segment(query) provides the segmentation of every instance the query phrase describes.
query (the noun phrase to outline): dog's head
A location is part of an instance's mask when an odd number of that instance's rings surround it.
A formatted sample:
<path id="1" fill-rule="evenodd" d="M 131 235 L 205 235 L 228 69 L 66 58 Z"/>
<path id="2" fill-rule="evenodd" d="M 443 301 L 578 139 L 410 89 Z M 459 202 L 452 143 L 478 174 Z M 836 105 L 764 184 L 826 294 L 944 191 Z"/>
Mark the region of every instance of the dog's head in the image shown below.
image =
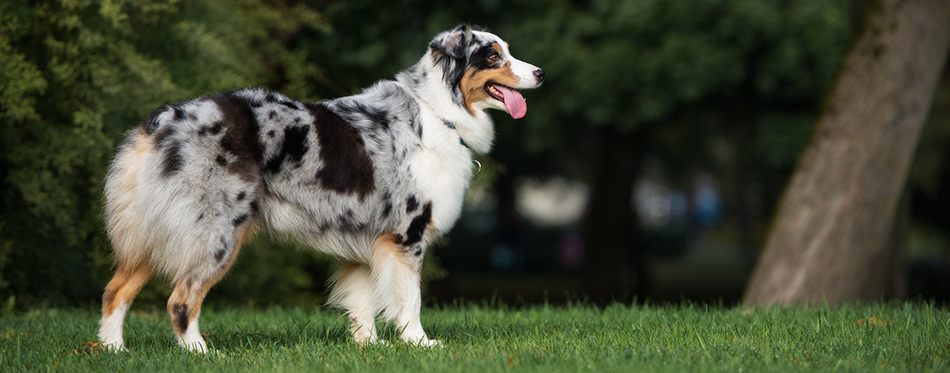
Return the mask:
<path id="1" fill-rule="evenodd" d="M 526 101 L 517 89 L 535 88 L 541 85 L 544 75 L 543 69 L 517 59 L 511 55 L 507 43 L 494 34 L 464 25 L 461 25 L 452 30 L 443 32 L 436 36 L 430 44 L 430 51 L 437 68 L 441 68 L 444 80 L 451 88 L 455 103 L 462 106 L 472 115 L 479 111 L 489 108 L 493 108 L 506 111 L 515 119 L 523 117 L 527 110 Z"/>

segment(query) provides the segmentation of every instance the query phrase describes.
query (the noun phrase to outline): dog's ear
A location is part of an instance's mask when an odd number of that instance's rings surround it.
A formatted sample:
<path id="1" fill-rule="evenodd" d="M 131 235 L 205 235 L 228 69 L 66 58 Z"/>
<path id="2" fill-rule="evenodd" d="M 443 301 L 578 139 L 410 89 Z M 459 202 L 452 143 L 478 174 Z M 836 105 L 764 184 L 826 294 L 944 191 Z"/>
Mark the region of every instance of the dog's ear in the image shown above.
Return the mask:
<path id="1" fill-rule="evenodd" d="M 471 28 L 467 25 L 462 24 L 450 31 L 446 31 L 441 33 L 434 38 L 430 44 L 430 48 L 435 52 L 455 59 L 464 59 L 466 47 L 469 43 L 472 37 Z"/>

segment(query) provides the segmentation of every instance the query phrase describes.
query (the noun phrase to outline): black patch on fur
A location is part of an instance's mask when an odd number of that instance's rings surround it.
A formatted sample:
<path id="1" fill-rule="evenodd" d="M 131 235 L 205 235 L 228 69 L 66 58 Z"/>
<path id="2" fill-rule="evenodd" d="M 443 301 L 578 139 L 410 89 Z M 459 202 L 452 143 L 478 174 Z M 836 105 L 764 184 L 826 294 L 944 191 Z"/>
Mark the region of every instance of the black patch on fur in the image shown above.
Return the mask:
<path id="1" fill-rule="evenodd" d="M 299 110 L 299 108 L 295 102 L 290 101 L 278 98 L 277 95 L 271 92 L 265 96 L 265 101 L 269 103 L 276 103 L 287 107 L 294 110 Z"/>
<path id="2" fill-rule="evenodd" d="M 394 240 L 396 244 L 402 245 L 404 243 L 405 239 L 405 237 L 401 234 L 395 234 L 394 236 Z"/>
<path id="3" fill-rule="evenodd" d="M 181 153 L 182 144 L 173 138 L 174 129 L 166 127 L 155 135 L 154 139 L 156 147 L 160 149 L 164 153 L 164 157 L 162 161 L 161 174 L 164 177 L 169 177 L 180 171 L 184 164 L 184 159 Z"/>
<path id="4" fill-rule="evenodd" d="M 280 152 L 265 163 L 264 167 L 265 171 L 272 174 L 280 171 L 285 159 L 288 159 L 299 166 L 303 157 L 309 149 L 307 137 L 309 130 L 309 126 L 295 126 L 285 128 L 284 133 L 284 137 Z"/>
<path id="5" fill-rule="evenodd" d="M 160 131 L 154 136 L 153 140 L 155 146 L 160 148 L 168 145 L 166 143 L 173 140 L 169 139 L 174 132 L 172 128 L 168 128 L 166 127 Z"/>
<path id="6" fill-rule="evenodd" d="M 209 134 L 214 135 L 218 135 L 223 129 L 223 124 L 221 121 L 217 121 L 210 126 L 202 126 L 197 134 L 204 136 Z"/>
<path id="7" fill-rule="evenodd" d="M 431 219 L 431 202 L 427 202 L 424 206 L 421 213 L 414 218 L 410 223 L 409 227 L 406 232 L 406 238 L 404 245 L 408 246 L 420 242 L 424 234 L 425 230 Z"/>
<path id="8" fill-rule="evenodd" d="M 414 116 L 412 120 L 412 127 L 416 133 L 419 137 L 421 140 L 423 133 L 423 129 L 421 123 L 421 122 L 417 116 Z"/>
<path id="9" fill-rule="evenodd" d="M 174 324 L 179 333 L 184 333 L 187 329 L 189 323 L 188 316 L 188 309 L 186 304 L 179 303 L 172 305 L 172 312 L 174 320 Z"/>
<path id="10" fill-rule="evenodd" d="M 260 179 L 260 166 L 263 155 L 263 147 L 260 141 L 259 134 L 260 128 L 256 117 L 251 109 L 252 103 L 248 99 L 238 96 L 232 92 L 212 95 L 208 98 L 217 104 L 223 115 L 223 125 L 225 132 L 220 141 L 220 146 L 236 156 L 236 160 L 228 165 L 228 171 L 239 176 L 246 181 L 256 181 Z"/>
<path id="11" fill-rule="evenodd" d="M 243 200 L 246 196 L 246 192 L 242 191 L 236 196 L 236 200 L 239 201 Z"/>
<path id="12" fill-rule="evenodd" d="M 268 137 L 273 138 L 277 135 L 276 134 L 275 130 L 269 130 L 267 133 Z"/>
<path id="13" fill-rule="evenodd" d="M 443 75 L 446 83 L 451 86 L 455 90 L 459 89 L 461 80 L 464 75 L 467 66 L 461 61 L 446 58 L 444 61 L 440 62 L 443 70 Z"/>
<path id="14" fill-rule="evenodd" d="M 197 219 L 196 222 L 200 221 L 204 218 L 205 214 L 203 213 L 201 213 Z"/>
<path id="15" fill-rule="evenodd" d="M 276 115 L 276 111 L 272 110 L 268 112 L 268 118 L 271 120 L 275 119 Z"/>
<path id="16" fill-rule="evenodd" d="M 386 191 L 383 195 L 382 199 L 383 205 L 382 213 L 382 217 L 388 217 L 391 213 L 393 208 L 392 195 L 391 191 Z"/>
<path id="17" fill-rule="evenodd" d="M 406 213 L 410 213 L 414 211 L 418 208 L 418 202 L 415 195 L 411 195 L 407 198 L 406 205 Z"/>
<path id="18" fill-rule="evenodd" d="M 250 202 L 251 214 L 254 216 L 258 216 L 259 214 L 259 205 L 257 201 L 258 200 L 254 200 Z"/>
<path id="19" fill-rule="evenodd" d="M 170 144 L 165 151 L 165 158 L 162 165 L 162 176 L 168 177 L 175 174 L 180 171 L 184 164 L 184 160 L 181 154 L 181 143 L 175 141 Z"/>
<path id="20" fill-rule="evenodd" d="M 227 250 L 223 249 L 220 249 L 216 251 L 214 255 L 214 259 L 218 262 L 220 262 L 224 259 L 225 253 L 226 255 Z"/>
<path id="21" fill-rule="evenodd" d="M 227 166 L 227 160 L 222 154 L 218 154 L 215 159 L 216 163 L 221 166 Z"/>
<path id="22" fill-rule="evenodd" d="M 422 249 L 420 248 L 416 248 L 416 249 L 413 253 L 413 255 L 418 257 L 419 256 L 422 254 Z"/>
<path id="23" fill-rule="evenodd" d="M 345 111 L 357 113 L 373 123 L 385 128 L 389 128 L 391 122 L 388 116 L 387 111 L 381 108 L 369 105 L 359 102 L 349 102 L 351 103 L 341 104 L 341 109 Z M 385 102 L 390 98 L 388 97 L 382 97 L 380 100 Z M 393 94 L 387 93 L 389 97 Z"/>
<path id="24" fill-rule="evenodd" d="M 481 46 L 474 52 L 472 54 L 469 60 L 469 66 L 473 68 L 473 73 L 476 71 L 498 68 L 503 66 L 503 62 L 502 59 L 493 62 L 489 60 L 489 56 L 497 51 L 493 47 L 494 44 L 486 44 Z"/>
<path id="25" fill-rule="evenodd" d="M 146 133 L 147 134 L 151 135 L 160 125 L 158 117 L 166 111 L 167 107 L 163 106 L 149 114 L 142 123 L 142 125 Z"/>
<path id="26" fill-rule="evenodd" d="M 342 232 L 349 232 L 349 233 L 365 231 L 367 228 L 367 223 L 358 221 L 353 217 L 352 210 L 347 214 L 342 214 L 335 217 L 332 223 L 322 226 L 318 230 L 323 231 L 332 228 L 334 228 Z"/>
<path id="27" fill-rule="evenodd" d="M 180 121 L 186 117 L 186 113 L 182 106 L 191 101 L 189 100 L 184 100 L 173 103 L 164 105 L 153 111 L 143 120 L 142 125 L 145 130 L 146 134 L 151 135 L 158 129 L 160 125 L 159 116 L 171 109 L 174 111 L 173 118 L 174 121 Z M 187 117 L 193 120 L 197 120 L 193 113 L 187 113 Z"/>
<path id="28" fill-rule="evenodd" d="M 232 225 L 236 226 L 240 226 L 243 223 L 249 218 L 249 214 L 243 214 L 239 216 L 232 220 Z"/>
<path id="29" fill-rule="evenodd" d="M 186 118 L 186 113 L 183 108 L 176 104 L 177 105 L 172 105 L 172 107 L 174 111 L 174 115 L 173 119 L 176 121 L 180 121 Z"/>
<path id="30" fill-rule="evenodd" d="M 330 110 L 322 103 L 306 104 L 314 119 L 314 123 L 320 148 L 319 154 L 324 166 L 316 173 L 316 180 L 325 188 L 344 194 L 358 194 L 361 199 L 375 189 L 374 168 L 359 131 L 338 115 Z"/>

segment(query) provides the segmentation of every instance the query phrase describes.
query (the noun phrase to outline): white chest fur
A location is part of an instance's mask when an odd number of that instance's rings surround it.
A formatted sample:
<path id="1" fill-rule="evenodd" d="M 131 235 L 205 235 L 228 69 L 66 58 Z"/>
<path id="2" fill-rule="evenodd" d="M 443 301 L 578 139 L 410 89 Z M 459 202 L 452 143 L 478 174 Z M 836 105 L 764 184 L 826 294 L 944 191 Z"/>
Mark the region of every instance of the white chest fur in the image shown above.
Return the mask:
<path id="1" fill-rule="evenodd" d="M 418 190 L 422 192 L 424 200 L 432 201 L 432 221 L 437 233 L 444 233 L 454 225 L 460 215 L 465 195 L 472 177 L 472 158 L 471 151 L 460 143 L 458 133 L 444 124 L 439 118 L 424 110 L 422 115 L 423 127 L 422 150 L 414 154 L 410 160 L 410 172 Z"/>

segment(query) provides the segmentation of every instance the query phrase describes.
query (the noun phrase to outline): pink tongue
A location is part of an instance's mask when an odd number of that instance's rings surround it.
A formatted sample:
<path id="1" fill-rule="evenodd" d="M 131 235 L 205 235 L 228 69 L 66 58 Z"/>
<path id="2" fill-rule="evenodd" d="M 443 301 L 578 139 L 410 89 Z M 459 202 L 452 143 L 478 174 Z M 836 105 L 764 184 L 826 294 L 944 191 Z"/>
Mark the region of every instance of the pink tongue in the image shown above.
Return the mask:
<path id="1" fill-rule="evenodd" d="M 521 119 L 526 113 L 527 109 L 526 102 L 522 95 L 517 91 L 496 85 L 495 88 L 502 92 L 504 97 L 504 102 L 511 116 L 515 119 Z"/>

